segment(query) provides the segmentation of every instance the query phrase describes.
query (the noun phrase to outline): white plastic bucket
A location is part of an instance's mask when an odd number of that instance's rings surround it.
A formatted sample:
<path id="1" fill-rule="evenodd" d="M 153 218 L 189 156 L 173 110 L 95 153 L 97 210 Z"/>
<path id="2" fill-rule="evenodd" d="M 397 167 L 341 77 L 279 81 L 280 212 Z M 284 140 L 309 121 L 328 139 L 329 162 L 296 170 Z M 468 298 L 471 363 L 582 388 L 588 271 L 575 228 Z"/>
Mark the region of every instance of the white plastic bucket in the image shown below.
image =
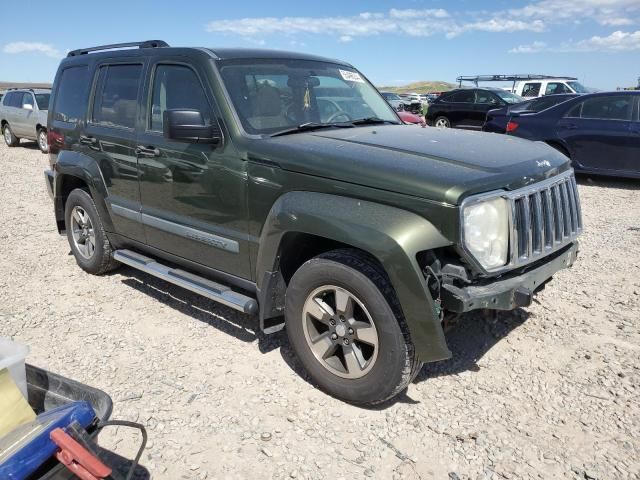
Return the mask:
<path id="1" fill-rule="evenodd" d="M 30 350 L 28 346 L 15 342 L 8 338 L 0 337 L 0 370 L 7 368 L 9 373 L 23 395 L 25 399 L 28 399 L 25 364 L 25 360 Z"/>

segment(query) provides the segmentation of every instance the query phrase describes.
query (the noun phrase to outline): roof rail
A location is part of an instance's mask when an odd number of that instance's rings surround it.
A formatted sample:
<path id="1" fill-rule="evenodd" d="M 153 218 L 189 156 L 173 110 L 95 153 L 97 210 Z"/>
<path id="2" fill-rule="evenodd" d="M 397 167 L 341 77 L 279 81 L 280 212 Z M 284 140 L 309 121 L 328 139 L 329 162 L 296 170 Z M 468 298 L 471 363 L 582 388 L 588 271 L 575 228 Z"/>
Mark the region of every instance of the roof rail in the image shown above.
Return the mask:
<path id="1" fill-rule="evenodd" d="M 461 87 L 463 82 L 472 82 L 477 86 L 479 82 L 489 82 L 493 81 L 508 82 L 506 81 L 513 82 L 527 80 L 534 80 L 553 79 L 560 78 L 570 80 L 577 80 L 577 77 L 563 76 L 540 75 L 536 74 L 515 74 L 505 75 L 499 74 L 497 75 L 485 75 L 463 76 L 458 76 L 456 80 Z"/>
<path id="2" fill-rule="evenodd" d="M 133 47 L 144 48 L 149 48 L 170 47 L 167 43 L 161 40 L 147 40 L 145 41 L 104 45 L 82 49 L 73 50 L 68 53 L 67 57 L 70 57 L 87 54 L 91 52 Z"/>

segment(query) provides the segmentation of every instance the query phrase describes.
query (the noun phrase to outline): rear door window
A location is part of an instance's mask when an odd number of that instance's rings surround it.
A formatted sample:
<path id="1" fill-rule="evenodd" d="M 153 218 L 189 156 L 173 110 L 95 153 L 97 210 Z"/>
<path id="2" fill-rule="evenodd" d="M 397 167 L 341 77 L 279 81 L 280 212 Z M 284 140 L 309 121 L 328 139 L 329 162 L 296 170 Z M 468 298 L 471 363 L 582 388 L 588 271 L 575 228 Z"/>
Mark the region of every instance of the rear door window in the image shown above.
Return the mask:
<path id="1" fill-rule="evenodd" d="M 633 105 L 633 97 L 629 95 L 617 95 L 615 96 L 590 98 L 582 102 L 582 108 L 580 118 L 587 119 L 593 119 L 616 120 L 629 121 L 632 119 Z"/>
<path id="2" fill-rule="evenodd" d="M 55 96 L 54 115 L 54 120 L 77 123 L 81 121 L 86 114 L 89 74 L 87 65 L 67 68 L 63 71 L 59 80 L 59 85 Z"/>
<path id="3" fill-rule="evenodd" d="M 7 106 L 20 108 L 21 106 L 22 99 L 23 95 L 22 93 L 15 92 L 11 92 L 7 94 L 7 98 L 5 101 L 5 105 Z"/>
<path id="4" fill-rule="evenodd" d="M 522 95 L 520 96 L 527 97 L 536 97 L 539 95 L 541 87 L 541 83 L 539 82 L 532 82 L 530 83 L 526 83 L 523 88 Z"/>
<path id="5" fill-rule="evenodd" d="M 454 103 L 474 103 L 475 99 L 475 95 L 474 90 L 463 90 L 458 92 L 457 92 L 447 98 L 447 101 Z"/>
<path id="6" fill-rule="evenodd" d="M 138 93 L 140 88 L 142 72 L 142 64 L 124 64 L 122 65 L 108 65 L 100 67 L 96 92 L 93 105 L 92 122 L 108 126 L 133 129 L 135 127 L 138 109 Z"/>
<path id="7" fill-rule="evenodd" d="M 201 111 L 205 124 L 209 123 L 211 115 L 209 104 L 202 86 L 195 72 L 187 66 L 179 65 L 160 64 L 156 68 L 153 79 L 153 87 L 151 113 L 148 124 L 148 128 L 153 131 L 163 131 L 163 115 L 166 110 L 173 109 L 191 109 Z"/>

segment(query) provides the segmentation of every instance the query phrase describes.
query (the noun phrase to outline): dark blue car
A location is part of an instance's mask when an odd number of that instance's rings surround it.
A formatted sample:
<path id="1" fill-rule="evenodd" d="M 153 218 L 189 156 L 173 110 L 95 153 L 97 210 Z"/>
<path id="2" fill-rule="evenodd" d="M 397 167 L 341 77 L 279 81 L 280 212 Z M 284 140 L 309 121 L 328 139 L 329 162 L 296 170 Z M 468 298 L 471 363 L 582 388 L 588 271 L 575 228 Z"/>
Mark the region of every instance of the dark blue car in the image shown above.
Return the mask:
<path id="1" fill-rule="evenodd" d="M 547 95 L 533 99 L 500 108 L 488 110 L 482 130 L 486 132 L 499 133 L 506 133 L 508 125 L 513 118 L 522 115 L 536 114 L 546 109 L 573 98 L 579 96 L 579 94 L 572 93 L 570 94 L 563 94 Z"/>
<path id="2" fill-rule="evenodd" d="M 535 141 L 544 141 L 569 157 L 576 171 L 580 171 L 595 174 L 640 178 L 640 91 L 620 91 L 582 95 L 535 114 L 519 116 L 510 120 L 507 134 Z"/>

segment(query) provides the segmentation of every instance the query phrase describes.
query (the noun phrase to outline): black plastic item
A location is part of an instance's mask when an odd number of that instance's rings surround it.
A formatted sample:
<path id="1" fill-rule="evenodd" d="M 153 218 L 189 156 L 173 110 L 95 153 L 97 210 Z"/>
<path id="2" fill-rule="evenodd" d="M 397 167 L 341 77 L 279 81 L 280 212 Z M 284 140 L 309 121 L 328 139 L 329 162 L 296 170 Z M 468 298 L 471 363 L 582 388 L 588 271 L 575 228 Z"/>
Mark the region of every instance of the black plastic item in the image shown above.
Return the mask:
<path id="1" fill-rule="evenodd" d="M 73 50 L 68 53 L 68 57 L 83 55 L 93 52 L 123 48 L 137 47 L 140 48 L 153 48 L 170 47 L 167 43 L 161 40 L 146 40 L 148 41 L 136 42 L 131 42 L 115 44 L 104 45 L 82 49 Z"/>
<path id="2" fill-rule="evenodd" d="M 100 422 L 107 421 L 111 416 L 113 405 L 112 400 L 109 395 L 102 391 L 31 365 L 26 364 L 26 374 L 29 402 L 36 414 L 76 401 L 84 400 L 90 403 L 96 414 L 97 418 Z"/>

